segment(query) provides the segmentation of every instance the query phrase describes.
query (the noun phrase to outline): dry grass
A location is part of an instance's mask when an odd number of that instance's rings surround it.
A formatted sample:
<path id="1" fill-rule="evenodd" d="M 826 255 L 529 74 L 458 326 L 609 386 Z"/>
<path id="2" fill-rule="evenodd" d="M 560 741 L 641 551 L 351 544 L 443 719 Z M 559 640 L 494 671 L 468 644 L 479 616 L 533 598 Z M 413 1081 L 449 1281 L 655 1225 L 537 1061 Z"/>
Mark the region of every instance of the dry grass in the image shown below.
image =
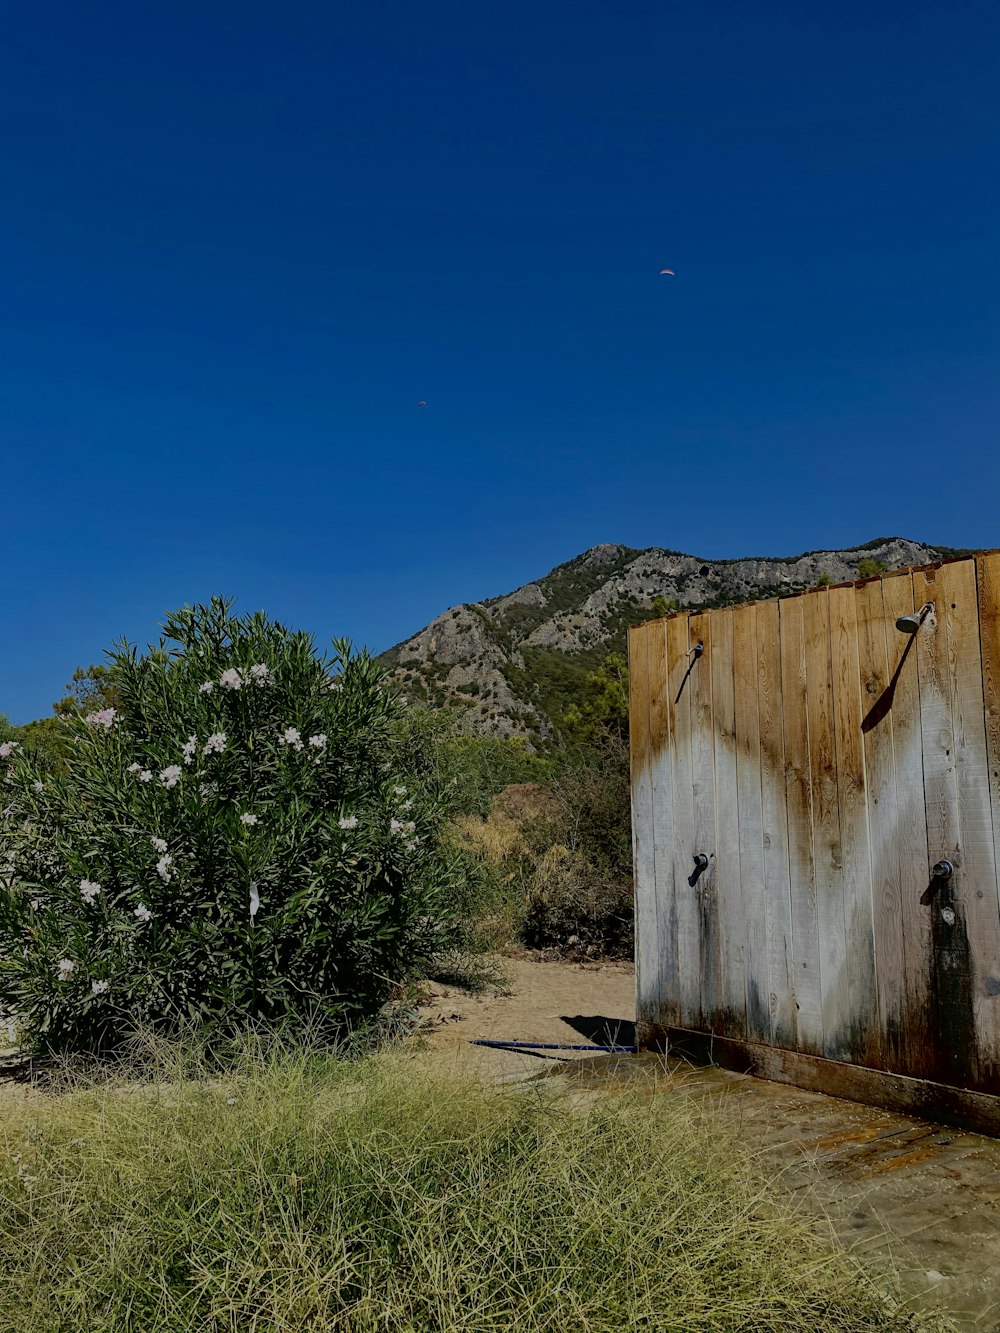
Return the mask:
<path id="1" fill-rule="evenodd" d="M 536 1086 L 502 1090 L 457 1082 L 396 1054 L 350 1063 L 304 1049 L 270 1052 L 249 1045 L 223 1078 L 189 1052 L 164 1051 L 141 1084 L 110 1081 L 5 1107 L 0 1157 L 0 1330 L 275 1333 L 462 1330 L 466 1333 L 619 1333 L 623 1330 L 815 1331 L 917 1328 L 861 1268 L 776 1204 L 767 1180 L 717 1125 L 678 1101 L 614 1093 L 585 1108 Z"/>
<path id="2" fill-rule="evenodd" d="M 485 819 L 472 815 L 458 816 L 452 827 L 452 835 L 457 845 L 497 874 L 502 882 L 511 882 L 534 862 L 534 854 L 519 823 L 505 815 L 496 813 Z"/>

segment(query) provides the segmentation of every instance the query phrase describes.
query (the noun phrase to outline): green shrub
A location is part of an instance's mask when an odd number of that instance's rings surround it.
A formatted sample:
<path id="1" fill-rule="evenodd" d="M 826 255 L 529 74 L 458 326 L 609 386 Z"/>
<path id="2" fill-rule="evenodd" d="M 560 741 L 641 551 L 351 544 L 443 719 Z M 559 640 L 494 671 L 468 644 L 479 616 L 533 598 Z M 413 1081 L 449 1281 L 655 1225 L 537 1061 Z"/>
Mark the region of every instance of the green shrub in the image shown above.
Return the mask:
<path id="1" fill-rule="evenodd" d="M 460 709 L 435 709 L 412 705 L 405 709 L 394 724 L 394 732 L 403 760 L 411 772 L 439 789 L 448 791 L 450 807 L 455 814 L 487 814 L 496 795 L 513 782 L 546 782 L 554 768 L 551 762 L 532 753 L 523 737 L 509 738 L 471 733 Z"/>
<path id="2" fill-rule="evenodd" d="M 566 754 L 553 780 L 553 791 L 562 803 L 565 813 L 563 841 L 572 849 L 582 853 L 604 877 L 622 877 L 631 880 L 632 871 L 630 767 L 628 741 L 612 732 L 606 732 L 603 737 L 595 738 L 593 746 Z"/>
<path id="3" fill-rule="evenodd" d="M 877 559 L 866 557 L 858 561 L 857 568 L 858 577 L 862 579 L 873 578 L 885 572 L 887 568 L 886 564 L 882 561 Z"/>
<path id="4" fill-rule="evenodd" d="M 652 596 L 651 608 L 655 618 L 663 618 L 679 608 L 677 600 L 672 598 L 669 599 L 660 594 Z"/>
<path id="5" fill-rule="evenodd" d="M 369 1018 L 419 960 L 449 941 L 461 878 L 459 864 L 437 850 L 444 794 L 428 780 L 414 786 L 403 772 L 392 726 L 401 709 L 379 665 L 338 640 L 331 660 L 319 656 L 309 636 L 288 631 L 259 613 L 238 619 L 221 599 L 170 615 L 159 647 L 143 655 L 125 645 L 110 656 L 120 706 L 69 719 L 66 772 L 47 776 L 22 750 L 0 747 L 5 778 L 0 843 L 0 1010 L 16 1016 L 22 1041 L 38 1048 L 112 1047 L 134 1028 L 302 1015 L 340 1027 Z"/>
<path id="6" fill-rule="evenodd" d="M 535 1084 L 528 1090 L 474 1085 L 398 1056 L 344 1064 L 308 1051 L 260 1055 L 251 1045 L 226 1077 L 169 1048 L 139 1086 L 100 1085 L 61 1096 L 12 1101 L 0 1124 L 0 1333 L 76 1333 L 88 1329 L 142 1333 L 454 1333 L 618 1333 L 622 1330 L 691 1330 L 695 1333 L 842 1333 L 925 1327 L 917 1317 L 901 1315 L 891 1292 L 793 1212 L 723 1123 L 683 1099 L 647 1087 L 581 1105 Z"/>

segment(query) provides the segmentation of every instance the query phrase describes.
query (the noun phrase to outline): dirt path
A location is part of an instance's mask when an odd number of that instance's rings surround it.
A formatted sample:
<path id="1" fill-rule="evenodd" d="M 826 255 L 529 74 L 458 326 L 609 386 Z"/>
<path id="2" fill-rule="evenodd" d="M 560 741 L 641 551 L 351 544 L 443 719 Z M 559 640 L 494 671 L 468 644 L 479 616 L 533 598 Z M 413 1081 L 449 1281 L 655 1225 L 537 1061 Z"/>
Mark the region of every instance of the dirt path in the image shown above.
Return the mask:
<path id="1" fill-rule="evenodd" d="M 431 1049 L 458 1066 L 494 1078 L 514 1078 L 533 1075 L 588 1056 L 584 1051 L 551 1051 L 532 1055 L 469 1045 L 475 1039 L 581 1044 L 633 1043 L 634 970 L 630 964 L 599 964 L 536 961 L 524 958 L 502 958 L 498 963 L 509 984 L 509 992 L 470 996 L 454 988 L 435 986 L 422 1007 L 423 1023 L 419 1036 Z"/>

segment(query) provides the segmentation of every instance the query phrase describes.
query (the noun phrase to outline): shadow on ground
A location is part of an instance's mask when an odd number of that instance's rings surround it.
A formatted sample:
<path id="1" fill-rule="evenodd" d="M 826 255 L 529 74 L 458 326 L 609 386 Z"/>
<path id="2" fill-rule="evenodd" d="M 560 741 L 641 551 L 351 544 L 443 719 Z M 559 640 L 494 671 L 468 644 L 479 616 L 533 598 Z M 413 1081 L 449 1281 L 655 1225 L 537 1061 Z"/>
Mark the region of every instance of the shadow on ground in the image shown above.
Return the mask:
<path id="1" fill-rule="evenodd" d="M 599 1015 L 593 1016 L 578 1015 L 574 1016 L 561 1015 L 560 1020 L 586 1039 L 598 1045 L 618 1045 L 631 1046 L 635 1044 L 635 1024 L 631 1020 L 619 1018 L 611 1018 Z"/>

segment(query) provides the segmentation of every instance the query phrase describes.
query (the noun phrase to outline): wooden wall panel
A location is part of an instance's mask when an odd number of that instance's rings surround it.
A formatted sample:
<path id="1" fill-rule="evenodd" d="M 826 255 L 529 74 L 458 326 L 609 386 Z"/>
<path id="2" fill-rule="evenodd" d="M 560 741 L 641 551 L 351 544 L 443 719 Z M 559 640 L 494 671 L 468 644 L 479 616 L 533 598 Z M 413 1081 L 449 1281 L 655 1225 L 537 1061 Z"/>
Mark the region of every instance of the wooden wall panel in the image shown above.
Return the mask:
<path id="1" fill-rule="evenodd" d="M 871 865 L 863 736 L 856 593 L 854 587 L 837 587 L 829 591 L 831 649 L 841 861 L 839 888 L 843 895 L 845 932 L 847 995 L 850 1026 L 846 1044 L 853 1063 L 878 1067 L 881 1047 L 876 990 Z"/>
<path id="2" fill-rule="evenodd" d="M 946 858 L 956 866 L 951 882 L 935 885 L 934 898 L 928 905 L 930 928 L 928 943 L 929 989 L 928 1046 L 914 1053 L 916 1073 L 945 1083 L 966 1086 L 975 1082 L 977 1072 L 975 1023 L 972 1002 L 972 975 L 966 923 L 965 882 L 961 844 L 954 721 L 952 714 L 950 650 L 947 620 L 939 618 L 935 610 L 915 636 L 919 679 L 924 782 L 924 807 L 930 864 Z M 916 570 L 913 575 L 913 594 L 915 606 L 938 599 L 937 570 Z M 956 913 L 955 925 L 949 924 L 942 911 L 946 908 Z"/>
<path id="3" fill-rule="evenodd" d="M 763 824 L 757 667 L 756 604 L 733 609 L 735 709 L 740 862 L 744 916 L 746 980 L 747 1034 L 749 1039 L 768 1041 L 771 1035 L 763 842 Z"/>
<path id="4" fill-rule="evenodd" d="M 651 758 L 652 820 L 655 872 L 653 919 L 655 923 L 657 971 L 656 984 L 652 988 L 660 1024 L 677 1022 L 679 1015 L 679 977 L 677 953 L 677 927 L 673 809 L 673 786 L 668 713 L 668 681 L 665 625 L 659 620 L 645 630 L 646 650 L 646 695 L 648 706 Z"/>
<path id="5" fill-rule="evenodd" d="M 700 1010 L 702 1027 L 712 1028 L 714 1015 L 723 1004 L 722 947 L 716 890 L 715 731 L 713 712 L 712 660 L 714 656 L 711 615 L 691 615 L 688 622 L 690 676 L 688 682 L 691 698 L 692 748 L 693 850 L 708 856 L 708 866 L 689 887 L 699 916 L 700 974 Z M 691 651 L 701 641 L 703 653 L 697 657 Z"/>
<path id="6" fill-rule="evenodd" d="M 726 607 L 713 613 L 712 653 L 710 663 L 713 697 L 716 824 L 714 886 L 715 913 L 722 951 L 722 991 L 719 1007 L 709 1016 L 712 1031 L 732 1038 L 746 1038 L 746 941 L 740 860 L 733 635 L 733 610 Z"/>
<path id="7" fill-rule="evenodd" d="M 796 1038 L 796 1016 L 792 974 L 792 937 L 784 747 L 782 719 L 781 655 L 778 601 L 771 601 L 758 604 L 756 629 L 758 680 L 758 708 L 761 776 L 763 867 L 769 990 L 770 1039 L 772 1044 L 793 1049 Z"/>
<path id="8" fill-rule="evenodd" d="M 701 1031 L 726 1039 L 871 1068 L 977 1093 L 1000 1091 L 1000 873 L 995 844 L 1000 828 L 1000 554 L 991 554 L 769 602 L 669 618 L 630 631 L 632 782 L 637 914 L 637 987 L 640 1019 L 651 1029 Z M 932 601 L 935 612 L 909 637 L 894 622 Z M 956 867 L 951 881 L 931 880 L 931 865 L 944 858 Z M 692 883 L 695 853 L 709 856 L 709 868 Z M 706 645 L 701 659 L 688 654 L 698 639 Z"/>
<path id="9" fill-rule="evenodd" d="M 804 601 L 804 634 L 807 694 L 807 719 L 810 747 L 810 776 L 814 869 L 816 890 L 823 1018 L 823 1054 L 832 1059 L 848 1060 L 852 1053 L 852 1013 L 847 965 L 842 856 L 836 756 L 836 740 L 830 648 L 830 618 L 829 595 L 825 590 L 807 595 Z"/>
<path id="10" fill-rule="evenodd" d="M 1000 919 L 997 908 L 998 896 L 984 711 L 984 689 L 980 650 L 979 614 L 975 564 L 971 560 L 944 565 L 937 574 L 937 619 L 946 624 L 962 867 L 961 886 L 956 884 L 956 898 L 963 900 L 971 970 L 971 997 L 975 1036 L 975 1085 L 983 1090 L 996 1089 L 1000 1063 L 1000 1021 L 996 992 L 1000 990 Z"/>
<path id="11" fill-rule="evenodd" d="M 1000 554 L 992 553 L 977 558 L 977 584 L 987 769 L 986 781 L 989 789 L 992 826 L 992 843 L 995 857 L 1000 858 L 998 847 L 1000 840 Z M 990 1005 L 1000 1007 L 1000 975 L 993 973 L 984 983 Z M 995 1047 L 989 1058 L 996 1078 L 997 1053 Z M 998 902 L 1000 902 L 1000 864 L 998 864 Z M 998 1020 L 994 1015 L 993 1023 L 995 1032 Z"/>
<path id="12" fill-rule="evenodd" d="M 804 629 L 804 599 L 796 598 L 779 603 L 779 608 L 785 786 L 788 833 L 793 966 L 792 970 L 798 1049 L 814 1054 L 823 1052 L 822 1003 L 818 915 L 812 833 L 811 766 L 807 713 Z"/>
<path id="13" fill-rule="evenodd" d="M 860 731 L 863 739 L 871 861 L 871 882 L 878 1025 L 881 1041 L 881 1067 L 895 1069 L 906 1068 L 907 1005 L 905 983 L 905 949 L 893 740 L 893 709 L 886 692 L 892 689 L 886 632 L 887 611 L 881 581 L 872 581 L 857 589 L 856 598 L 860 695 L 864 712 Z M 910 578 L 905 577 L 908 594 Z"/>
<path id="14" fill-rule="evenodd" d="M 888 718 L 891 729 L 895 791 L 895 827 L 885 829 L 884 841 L 894 848 L 899 867 L 899 918 L 884 925 L 902 937 L 905 1032 L 896 1044 L 902 1049 L 903 1064 L 887 1066 L 919 1077 L 926 1060 L 926 1052 L 936 1039 L 930 995 L 930 913 L 920 901 L 928 883 L 929 852 L 925 813 L 921 714 L 916 639 L 902 635 L 895 627 L 897 619 L 915 613 L 912 577 L 908 572 L 883 579 L 882 586 L 890 689 Z M 889 965 L 880 983 L 887 989 L 900 983 Z M 888 1028 L 883 1030 L 884 1055 L 893 1047 L 893 1035 Z M 886 723 L 877 723 L 880 731 Z"/>
<path id="15" fill-rule="evenodd" d="M 648 635 L 642 627 L 629 630 L 629 732 L 631 771 L 632 833 L 635 904 L 637 1014 L 640 1020 L 658 1021 L 658 994 L 661 986 L 658 957 L 661 929 L 655 915 L 657 892 L 654 852 L 652 781 L 649 728 Z"/>
<path id="16" fill-rule="evenodd" d="M 977 587 L 979 610 L 984 699 L 984 719 L 986 732 L 989 782 L 995 849 L 1000 839 L 1000 553 L 993 553 L 977 558 Z"/>
<path id="17" fill-rule="evenodd" d="M 694 844 L 694 810 L 691 739 L 691 697 L 688 648 L 688 617 L 682 616 L 666 620 L 667 675 L 667 704 L 672 778 L 674 843 L 673 871 L 675 890 L 678 980 L 678 1002 L 682 1023 L 697 1027 L 700 1020 L 700 915 L 695 890 L 686 881 L 693 864 Z"/>

